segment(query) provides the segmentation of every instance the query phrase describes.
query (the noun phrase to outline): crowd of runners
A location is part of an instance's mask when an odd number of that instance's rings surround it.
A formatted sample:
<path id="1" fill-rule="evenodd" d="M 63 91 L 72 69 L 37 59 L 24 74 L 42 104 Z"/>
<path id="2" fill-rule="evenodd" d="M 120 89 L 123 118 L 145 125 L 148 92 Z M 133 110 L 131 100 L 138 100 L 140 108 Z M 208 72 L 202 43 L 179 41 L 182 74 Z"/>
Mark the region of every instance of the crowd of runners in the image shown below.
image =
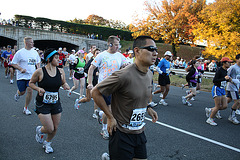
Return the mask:
<path id="1" fill-rule="evenodd" d="M 30 37 L 25 37 L 24 40 L 25 47 L 18 51 L 15 45 L 13 50 L 9 44 L 6 48 L 1 48 L 1 63 L 5 68 L 5 78 L 10 78 L 10 84 L 14 83 L 13 77 L 16 75 L 16 82 L 18 89 L 14 95 L 15 101 L 18 101 L 20 97 L 26 93 L 26 97 L 23 113 L 27 115 L 32 114 L 28 107 L 32 99 L 32 90 L 39 92 L 35 98 L 35 110 L 42 125 L 37 126 L 35 138 L 38 143 L 42 143 L 46 153 L 50 153 L 54 151 L 51 146 L 52 140 L 56 134 L 61 117 L 62 108 L 59 95 L 59 91 L 60 87 L 67 91 L 66 96 L 71 97 L 72 92 L 79 88 L 80 97 L 76 99 L 73 107 L 77 110 L 84 103 L 94 100 L 93 113 L 92 117 L 96 119 L 102 126 L 100 133 L 104 139 L 109 140 L 109 154 L 105 153 L 101 157 L 105 159 L 147 159 L 146 138 L 144 132 L 144 120 L 146 111 L 151 116 L 154 123 L 158 120 L 158 114 L 152 109 L 158 105 L 151 98 L 157 94 L 160 94 L 159 105 L 169 106 L 165 99 L 170 91 L 170 80 L 172 64 L 171 63 L 173 55 L 170 51 L 166 51 L 161 61 L 157 56 L 157 47 L 153 38 L 146 36 L 140 36 L 135 39 L 133 45 L 132 50 L 127 49 L 124 53 L 119 53 L 120 39 L 116 36 L 110 36 L 108 39 L 108 49 L 103 51 L 93 45 L 87 54 L 84 48 L 78 51 L 72 50 L 68 53 L 66 48 L 60 48 L 57 50 L 50 48 L 43 53 L 34 48 L 34 40 Z M 215 118 L 222 119 L 221 115 L 219 111 L 226 109 L 229 102 L 234 101 L 228 120 L 235 124 L 239 124 L 236 114 L 240 115 L 239 106 L 240 108 L 239 94 L 240 66 L 240 54 L 237 54 L 235 64 L 227 57 L 223 57 L 221 60 L 222 65 L 217 70 L 213 80 L 212 96 L 215 103 L 215 106 L 205 108 L 207 118 L 206 122 L 211 125 L 216 126 Z M 186 77 L 186 84 L 182 84 L 182 88 L 188 87 L 187 95 L 179 98 L 179 102 L 189 106 L 195 106 L 189 101 L 194 101 L 201 88 L 202 76 L 204 74 L 203 57 L 195 57 L 184 67 L 188 73 Z M 153 74 L 158 72 L 158 85 L 153 84 Z M 73 86 L 69 86 L 65 77 L 73 81 Z M 63 68 L 69 66 L 67 75 L 66 76 Z"/>

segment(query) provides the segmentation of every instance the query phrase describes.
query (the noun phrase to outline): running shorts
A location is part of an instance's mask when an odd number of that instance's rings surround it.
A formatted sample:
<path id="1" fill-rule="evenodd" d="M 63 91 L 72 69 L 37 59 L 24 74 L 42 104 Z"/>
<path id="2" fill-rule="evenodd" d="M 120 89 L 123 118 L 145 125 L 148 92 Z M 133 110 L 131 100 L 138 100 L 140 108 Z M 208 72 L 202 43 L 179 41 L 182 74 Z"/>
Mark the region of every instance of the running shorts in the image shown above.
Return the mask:
<path id="1" fill-rule="evenodd" d="M 216 96 L 222 96 L 226 95 L 225 90 L 224 88 L 221 88 L 214 85 L 212 88 L 212 95 L 214 99 Z"/>
<path id="2" fill-rule="evenodd" d="M 69 68 L 70 70 L 74 69 L 74 65 L 69 64 Z"/>
<path id="3" fill-rule="evenodd" d="M 81 74 L 74 72 L 74 78 L 78 80 L 85 77 L 84 73 L 82 74 Z"/>
<path id="4" fill-rule="evenodd" d="M 40 103 L 36 101 L 35 104 L 35 108 L 36 106 L 35 111 L 37 114 L 41 114 L 39 113 L 43 114 L 49 114 L 54 115 L 62 112 L 62 110 L 61 103 L 59 102 L 55 104 L 48 104 Z"/>
<path id="5" fill-rule="evenodd" d="M 159 74 L 158 80 L 158 84 L 161 86 L 165 86 L 169 84 L 170 84 L 170 80 L 169 75 L 163 74 Z"/>
<path id="6" fill-rule="evenodd" d="M 107 105 L 110 105 L 111 103 L 111 94 L 110 96 L 106 96 L 102 95 Z"/>
<path id="7" fill-rule="evenodd" d="M 198 83 L 188 82 L 189 89 L 190 88 L 196 88 L 197 84 Z"/>
<path id="8" fill-rule="evenodd" d="M 117 129 L 117 130 L 112 132 L 112 136 L 110 136 L 109 141 L 109 151 L 110 159 L 113 160 L 132 160 L 133 158 L 142 159 L 147 159 L 147 155 L 146 144 L 147 140 L 146 139 L 145 133 L 143 132 L 139 134 L 129 134 L 122 132 L 121 131 Z"/>
<path id="9" fill-rule="evenodd" d="M 227 91 L 227 97 L 231 98 L 233 100 L 238 100 L 239 98 L 239 96 L 238 91 L 232 91 L 234 92 Z"/>
<path id="10" fill-rule="evenodd" d="M 26 91 L 26 88 L 29 87 L 29 81 L 31 80 L 17 80 L 17 86 L 19 91 L 21 92 Z"/>

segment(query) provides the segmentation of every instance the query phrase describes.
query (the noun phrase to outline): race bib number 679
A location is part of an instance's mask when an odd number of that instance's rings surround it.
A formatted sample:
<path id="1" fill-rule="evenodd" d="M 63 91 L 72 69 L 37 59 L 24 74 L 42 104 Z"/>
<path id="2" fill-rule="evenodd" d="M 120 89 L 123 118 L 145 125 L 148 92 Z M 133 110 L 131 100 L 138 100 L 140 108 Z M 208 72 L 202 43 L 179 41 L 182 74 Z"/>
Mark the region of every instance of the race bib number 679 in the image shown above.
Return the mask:
<path id="1" fill-rule="evenodd" d="M 45 92 L 44 95 L 43 99 L 43 103 L 52 104 L 56 104 L 58 100 L 58 92 Z"/>

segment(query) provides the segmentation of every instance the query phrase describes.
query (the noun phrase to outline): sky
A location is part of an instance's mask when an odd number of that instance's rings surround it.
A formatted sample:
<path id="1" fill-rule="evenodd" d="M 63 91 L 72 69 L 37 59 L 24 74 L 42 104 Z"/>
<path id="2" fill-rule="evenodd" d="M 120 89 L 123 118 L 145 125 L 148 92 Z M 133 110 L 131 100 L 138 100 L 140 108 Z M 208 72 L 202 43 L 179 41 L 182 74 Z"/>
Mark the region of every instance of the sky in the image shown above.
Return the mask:
<path id="1" fill-rule="evenodd" d="M 68 0 L 64 1 L 56 0 L 39 0 L 41 1 L 35 0 L 3 0 L 0 5 L 0 19 L 12 19 L 15 14 L 24 15 L 35 17 L 42 17 L 51 19 L 56 20 L 64 20 L 62 21 L 73 20 L 74 18 L 81 19 L 86 19 L 90 14 L 95 14 L 104 18 L 105 19 L 110 20 L 110 19 L 123 21 L 127 25 L 131 23 L 135 14 L 142 16 L 144 13 L 144 0 L 120 0 L 116 1 L 112 0 Z M 207 2 L 212 2 L 215 0 L 207 0 Z"/>

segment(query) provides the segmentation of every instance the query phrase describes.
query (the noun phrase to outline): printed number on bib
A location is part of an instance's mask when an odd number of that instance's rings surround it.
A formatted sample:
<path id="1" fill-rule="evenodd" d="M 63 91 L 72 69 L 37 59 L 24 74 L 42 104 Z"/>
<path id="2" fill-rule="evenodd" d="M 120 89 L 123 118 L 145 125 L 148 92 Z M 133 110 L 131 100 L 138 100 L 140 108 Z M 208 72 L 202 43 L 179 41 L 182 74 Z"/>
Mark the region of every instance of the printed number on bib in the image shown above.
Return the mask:
<path id="1" fill-rule="evenodd" d="M 145 125 L 144 121 L 145 117 L 146 108 L 141 108 L 137 109 L 134 109 L 131 117 L 130 122 L 127 128 L 131 130 L 138 130 L 140 129 Z"/>
<path id="2" fill-rule="evenodd" d="M 81 68 L 76 68 L 78 69 L 77 73 L 82 74 L 84 73 L 84 68 L 80 67 Z"/>
<path id="3" fill-rule="evenodd" d="M 56 104 L 58 100 L 58 92 L 47 92 L 47 90 L 44 94 L 43 101 L 44 103 L 51 104 Z"/>
<path id="4" fill-rule="evenodd" d="M 226 81 L 221 81 L 221 85 L 220 88 L 225 88 L 227 83 Z"/>
<path id="5" fill-rule="evenodd" d="M 28 61 L 28 65 L 35 65 L 36 63 L 36 59 L 33 59 L 29 58 Z"/>

